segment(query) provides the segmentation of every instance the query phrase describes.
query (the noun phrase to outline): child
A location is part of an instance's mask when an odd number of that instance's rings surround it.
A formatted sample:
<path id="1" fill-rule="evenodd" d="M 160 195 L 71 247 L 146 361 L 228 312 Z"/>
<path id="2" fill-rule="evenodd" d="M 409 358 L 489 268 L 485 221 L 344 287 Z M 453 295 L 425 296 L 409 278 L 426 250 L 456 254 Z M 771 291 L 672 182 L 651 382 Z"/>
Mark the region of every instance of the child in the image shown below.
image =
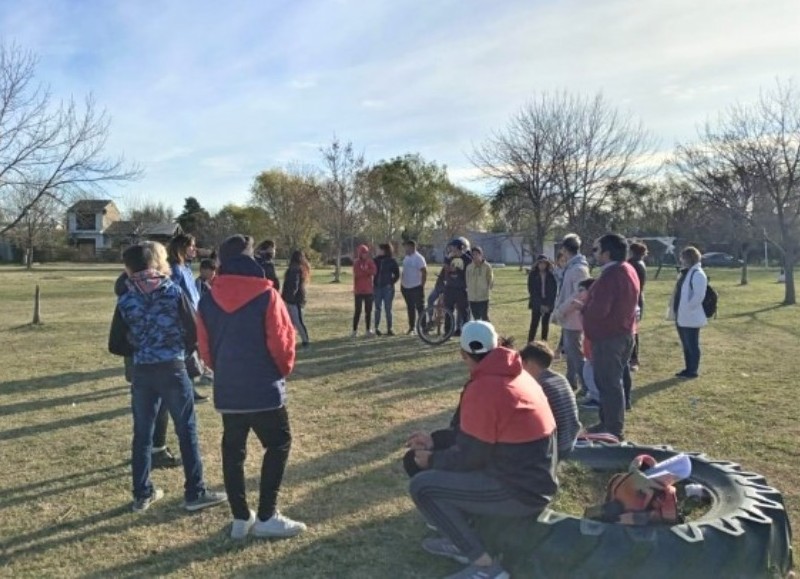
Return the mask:
<path id="1" fill-rule="evenodd" d="M 377 272 L 377 268 L 374 261 L 370 256 L 368 245 L 360 245 L 357 249 L 356 259 L 353 264 L 354 302 L 355 309 L 354 313 L 351 337 L 355 339 L 360 321 L 363 307 L 366 326 L 365 335 L 369 337 L 375 335 L 371 328 L 372 314 L 374 299 L 373 289 L 374 277 Z"/>
<path id="2" fill-rule="evenodd" d="M 201 297 L 210 291 L 212 285 L 216 274 L 216 264 L 214 260 L 210 259 L 203 259 L 200 263 L 200 276 L 195 281 L 198 293 Z"/>
<path id="3" fill-rule="evenodd" d="M 493 271 L 491 266 L 485 259 L 483 253 L 482 248 L 476 246 L 472 250 L 472 262 L 466 266 L 465 274 L 466 278 L 468 301 L 473 320 L 489 321 L 488 315 L 490 294 L 493 287 L 494 279 Z"/>
<path id="4" fill-rule="evenodd" d="M 583 380 L 587 393 L 585 398 L 580 404 L 581 408 L 592 410 L 599 410 L 600 406 L 600 395 L 594 379 L 594 375 L 592 363 L 591 346 L 590 340 L 584 334 L 583 339 L 583 354 L 585 361 L 583 368 Z M 578 282 L 578 292 L 576 296 L 565 308 L 565 316 L 575 312 L 580 313 L 586 301 L 587 294 L 595 279 L 590 278 Z"/>
<path id="5" fill-rule="evenodd" d="M 152 247 L 136 245 L 124 250 L 123 259 L 128 278 L 128 290 L 118 298 L 109 339 L 109 349 L 112 354 L 134 357 L 132 400 L 134 431 L 132 447 L 133 512 L 142 512 L 164 496 L 163 490 L 154 487 L 150 479 L 152 438 L 159 402 L 166 404 L 174 423 L 179 442 L 185 477 L 184 508 L 191 512 L 225 502 L 226 494 L 208 491 L 203 478 L 203 467 L 199 449 L 192 385 L 187 373 L 185 361 L 186 353 L 194 348 L 196 340 L 196 328 L 191 306 L 181 289 L 156 268 L 156 259 Z"/>
<path id="6" fill-rule="evenodd" d="M 263 270 L 254 259 L 252 242 L 240 234 L 223 241 L 219 249 L 219 274 L 211 290 L 200 302 L 197 324 L 200 356 L 215 373 L 214 406 L 222 415 L 223 430 L 222 447 L 223 476 L 233 519 L 231 539 L 243 539 L 251 532 L 258 537 L 292 537 L 304 531 L 307 526 L 280 514 L 275 506 L 291 446 L 291 433 L 287 409 L 285 377 L 291 373 L 295 360 L 295 334 L 289 314 L 279 293 L 265 277 Z M 262 462 L 258 514 L 249 509 L 246 497 L 244 469 L 248 435 L 252 429 L 265 449 Z"/>
<path id="7" fill-rule="evenodd" d="M 309 335 L 303 319 L 302 311 L 306 304 L 306 287 L 310 279 L 310 264 L 301 250 L 295 250 L 290 257 L 288 268 L 285 274 L 282 296 L 286 305 L 296 331 L 300 336 L 304 348 L 310 345 Z"/>

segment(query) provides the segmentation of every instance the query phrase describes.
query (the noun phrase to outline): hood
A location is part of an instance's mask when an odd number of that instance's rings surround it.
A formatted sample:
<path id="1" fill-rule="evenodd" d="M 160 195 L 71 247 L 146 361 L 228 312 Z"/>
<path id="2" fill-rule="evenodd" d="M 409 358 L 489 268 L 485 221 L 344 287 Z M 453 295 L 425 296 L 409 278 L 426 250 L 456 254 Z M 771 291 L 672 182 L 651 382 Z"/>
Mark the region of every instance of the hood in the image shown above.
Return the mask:
<path id="1" fill-rule="evenodd" d="M 246 255 L 239 255 L 227 259 L 220 264 L 218 271 L 218 275 L 232 275 L 261 278 L 265 278 L 264 270 L 254 258 Z"/>
<path id="2" fill-rule="evenodd" d="M 227 313 L 231 313 L 241 308 L 273 286 L 272 282 L 264 278 L 262 273 L 262 277 L 246 275 L 221 274 L 216 277 L 211 288 L 211 295 L 215 302 Z"/>
<path id="3" fill-rule="evenodd" d="M 116 296 L 118 297 L 122 295 L 128 291 L 128 277 L 126 272 L 123 272 L 116 280 L 114 286 L 114 291 Z"/>
<path id="4" fill-rule="evenodd" d="M 473 369 L 471 374 L 473 379 L 477 379 L 484 376 L 496 376 L 513 378 L 519 375 L 523 369 L 521 358 L 518 352 L 509 348 L 499 347 L 493 350 Z"/>
<path id="5" fill-rule="evenodd" d="M 570 259 L 567 265 L 568 266 L 575 264 L 580 265 L 584 265 L 588 267 L 588 261 L 583 254 L 579 254 L 574 257 Z"/>
<path id="6" fill-rule="evenodd" d="M 369 247 L 366 245 L 361 245 L 357 246 L 356 255 L 359 259 L 360 258 L 366 254 L 368 258 L 369 256 Z"/>
<path id="7" fill-rule="evenodd" d="M 156 270 L 149 269 L 134 273 L 128 277 L 127 284 L 128 289 L 145 295 L 150 294 L 170 282 L 169 278 Z"/>

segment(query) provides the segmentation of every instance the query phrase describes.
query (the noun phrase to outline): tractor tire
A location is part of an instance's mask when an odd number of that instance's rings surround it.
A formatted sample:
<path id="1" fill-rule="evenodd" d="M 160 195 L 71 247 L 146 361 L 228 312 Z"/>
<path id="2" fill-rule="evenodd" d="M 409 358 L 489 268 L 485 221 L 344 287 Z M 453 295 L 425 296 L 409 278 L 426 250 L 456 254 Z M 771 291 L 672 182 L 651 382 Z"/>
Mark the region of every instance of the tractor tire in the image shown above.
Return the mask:
<path id="1" fill-rule="evenodd" d="M 700 519 L 676 525 L 631 526 L 605 523 L 546 510 L 536 519 L 481 518 L 476 524 L 491 553 L 502 553 L 504 565 L 514 579 L 582 578 L 614 579 L 633 578 L 724 579 L 783 578 L 788 577 L 793 565 L 790 524 L 781 494 L 757 474 L 743 471 L 739 465 L 729 462 L 712 460 L 699 453 L 688 453 L 692 463 L 690 482 L 702 484 L 712 494 L 712 506 Z M 668 447 L 637 446 L 627 443 L 616 445 L 588 443 L 575 449 L 569 460 L 579 462 L 596 471 L 623 472 L 638 454 L 648 454 L 661 461 L 679 454 Z"/>

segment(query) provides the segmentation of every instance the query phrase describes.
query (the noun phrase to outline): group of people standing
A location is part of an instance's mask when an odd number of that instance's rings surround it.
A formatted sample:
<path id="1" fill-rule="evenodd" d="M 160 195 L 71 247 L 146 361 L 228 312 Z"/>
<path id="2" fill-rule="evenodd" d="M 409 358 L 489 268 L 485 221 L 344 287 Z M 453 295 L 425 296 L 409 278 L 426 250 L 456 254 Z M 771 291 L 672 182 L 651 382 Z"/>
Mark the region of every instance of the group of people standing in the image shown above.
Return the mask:
<path id="1" fill-rule="evenodd" d="M 386 320 L 386 335 L 394 337 L 392 309 L 396 283 L 400 281 L 402 295 L 406 305 L 408 317 L 407 335 L 416 333 L 416 321 L 423 313 L 426 306 L 425 288 L 428 276 L 426 259 L 418 252 L 415 240 L 407 240 L 403 244 L 405 254 L 402 261 L 402 272 L 394 256 L 391 244 L 380 244 L 373 258 L 367 245 L 360 245 L 357 249 L 353 267 L 354 312 L 351 337 L 358 336 L 358 327 L 363 315 L 366 336 L 384 335 L 379 326 L 384 311 Z M 453 239 L 447 246 L 445 258 L 432 290 L 427 297 L 427 306 L 432 307 L 438 300 L 446 308 L 454 313 L 457 325 L 455 335 L 460 335 L 460 328 L 470 319 L 488 321 L 490 293 L 494 282 L 494 274 L 491 266 L 485 259 L 481 247 L 470 248 L 469 242 L 463 238 Z M 374 307 L 374 329 L 372 323 L 372 313 Z"/>

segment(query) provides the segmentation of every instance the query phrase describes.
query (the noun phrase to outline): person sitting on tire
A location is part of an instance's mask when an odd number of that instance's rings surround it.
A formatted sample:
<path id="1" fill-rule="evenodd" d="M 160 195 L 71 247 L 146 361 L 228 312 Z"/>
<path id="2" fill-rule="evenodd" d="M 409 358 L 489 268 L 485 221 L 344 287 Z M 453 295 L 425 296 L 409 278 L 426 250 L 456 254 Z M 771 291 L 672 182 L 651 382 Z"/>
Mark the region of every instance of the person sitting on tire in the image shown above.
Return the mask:
<path id="1" fill-rule="evenodd" d="M 433 438 L 418 434 L 410 440 L 416 465 L 422 470 L 411 479 L 410 492 L 412 499 L 428 523 L 443 533 L 445 538 L 428 538 L 423 543 L 423 548 L 430 553 L 450 558 L 467 565 L 466 569 L 450 578 L 482 577 L 489 578 L 509 577 L 498 561 L 489 554 L 470 521 L 476 514 L 507 518 L 535 517 L 548 505 L 557 490 L 555 436 L 556 424 L 545 394 L 534 378 L 523 370 L 521 359 L 516 351 L 499 346 L 499 337 L 489 322 L 477 321 L 464 324 L 460 341 L 462 359 L 470 371 L 470 379 L 462 394 L 454 446 L 443 450 L 433 450 Z"/>

